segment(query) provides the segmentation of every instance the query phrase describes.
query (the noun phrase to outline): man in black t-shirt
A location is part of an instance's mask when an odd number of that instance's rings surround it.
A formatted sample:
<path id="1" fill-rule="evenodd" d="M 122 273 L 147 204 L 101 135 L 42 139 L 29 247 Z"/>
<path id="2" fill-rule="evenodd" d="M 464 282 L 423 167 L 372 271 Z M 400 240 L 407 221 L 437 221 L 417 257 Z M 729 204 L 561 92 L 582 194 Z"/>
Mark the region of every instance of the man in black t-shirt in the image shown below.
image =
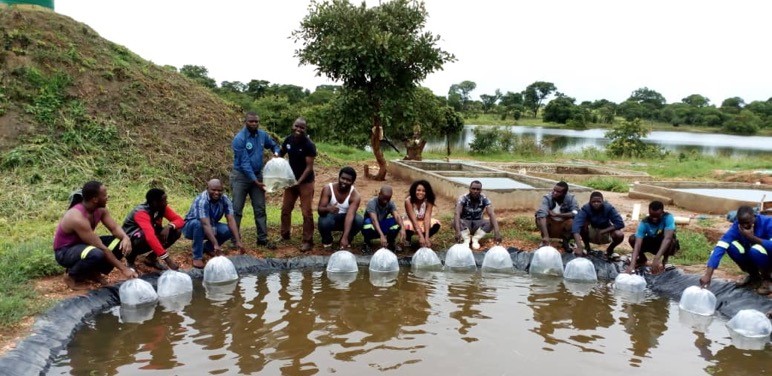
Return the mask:
<path id="1" fill-rule="evenodd" d="M 281 227 L 280 231 L 282 238 L 287 241 L 290 237 L 291 223 L 291 213 L 299 197 L 303 221 L 303 229 L 301 251 L 305 252 L 311 250 L 313 246 L 314 223 L 311 205 L 314 192 L 314 182 L 315 176 L 313 168 L 314 160 L 317 154 L 315 145 L 306 134 L 307 128 L 306 119 L 299 118 L 294 122 L 292 134 L 286 137 L 281 146 L 280 156 L 289 155 L 289 164 L 298 183 L 285 189 L 283 196 L 283 202 L 281 212 Z"/>

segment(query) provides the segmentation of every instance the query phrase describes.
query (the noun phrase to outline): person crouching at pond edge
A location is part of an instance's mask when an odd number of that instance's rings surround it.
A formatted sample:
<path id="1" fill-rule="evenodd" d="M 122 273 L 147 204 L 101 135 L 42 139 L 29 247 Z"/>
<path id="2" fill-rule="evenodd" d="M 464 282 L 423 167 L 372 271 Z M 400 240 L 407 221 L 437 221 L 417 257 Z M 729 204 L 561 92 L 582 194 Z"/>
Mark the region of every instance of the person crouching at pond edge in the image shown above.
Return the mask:
<path id="1" fill-rule="evenodd" d="M 772 259 L 770 255 L 772 251 L 772 217 L 756 214 L 750 206 L 739 206 L 736 219 L 730 228 L 717 243 L 707 263 L 706 273 L 700 278 L 700 284 L 704 287 L 708 287 L 710 283 L 714 269 L 718 267 L 721 259 L 725 253 L 748 275 L 742 280 L 736 283 L 737 287 L 761 284 L 757 291 L 760 295 L 769 295 L 772 291 Z"/>
<path id="2" fill-rule="evenodd" d="M 138 278 L 137 272 L 122 263 L 123 254 L 132 252 L 130 238 L 111 216 L 106 207 L 108 199 L 107 188 L 99 181 L 90 181 L 83 186 L 80 192 L 76 192 L 71 199 L 69 207 L 56 228 L 53 244 L 56 262 L 67 269 L 64 280 L 67 286 L 74 290 L 89 289 L 88 282 L 92 281 L 104 285 L 108 281 L 102 276 L 110 273 L 113 268 L 118 268 L 125 278 Z M 100 222 L 111 232 L 112 236 L 98 236 L 94 230 Z"/>
<path id="3" fill-rule="evenodd" d="M 367 254 L 371 252 L 370 244 L 373 239 L 380 238 L 380 246 L 389 248 L 396 253 L 403 251 L 395 240 L 399 234 L 399 241 L 405 240 L 405 227 L 395 203 L 391 200 L 393 192 L 392 187 L 385 185 L 381 187 L 377 196 L 371 199 L 366 205 L 365 216 L 362 231 L 364 239 L 363 253 Z"/>
<path id="4" fill-rule="evenodd" d="M 459 197 L 456 205 L 453 224 L 456 235 L 456 240 L 460 243 L 467 244 L 474 250 L 480 250 L 480 246 L 479 241 L 489 232 L 493 231 L 495 244 L 499 244 L 502 240 L 500 235 L 499 228 L 491 201 L 482 193 L 482 183 L 477 180 L 470 182 L 469 193 Z M 489 221 L 483 219 L 484 212 L 488 213 Z"/>
<path id="5" fill-rule="evenodd" d="M 550 239 L 555 238 L 560 238 L 565 252 L 571 252 L 569 241 L 572 236 L 573 217 L 578 213 L 579 207 L 573 194 L 568 193 L 569 187 L 566 182 L 560 181 L 555 185 L 550 193 L 543 196 L 541 205 L 537 210 L 535 214 L 536 227 L 540 230 L 542 240 L 540 246 L 546 246 L 550 245 Z"/>
<path id="6" fill-rule="evenodd" d="M 429 238 L 439 231 L 441 225 L 439 221 L 433 217 L 433 210 L 435 206 L 435 196 L 432 188 L 428 181 L 424 180 L 419 180 L 412 183 L 409 189 L 409 194 L 404 203 L 407 220 L 405 222 L 406 246 L 410 246 L 412 235 L 417 235 L 420 246 L 431 248 L 432 244 Z"/>

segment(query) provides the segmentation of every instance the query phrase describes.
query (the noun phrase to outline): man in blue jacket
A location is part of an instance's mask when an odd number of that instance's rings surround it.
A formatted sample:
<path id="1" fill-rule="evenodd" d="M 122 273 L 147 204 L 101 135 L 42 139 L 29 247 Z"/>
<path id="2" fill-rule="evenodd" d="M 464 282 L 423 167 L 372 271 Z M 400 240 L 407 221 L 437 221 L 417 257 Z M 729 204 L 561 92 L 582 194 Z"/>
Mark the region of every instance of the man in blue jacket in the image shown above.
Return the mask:
<path id="1" fill-rule="evenodd" d="M 578 256 L 583 256 L 583 248 L 590 249 L 590 243 L 599 244 L 609 244 L 606 250 L 606 255 L 609 260 L 616 259 L 620 256 L 614 254 L 615 247 L 623 242 L 625 236 L 621 230 L 626 226 L 621 216 L 611 204 L 605 201 L 601 192 L 596 191 L 591 193 L 589 203 L 582 207 L 574 218 L 572 226 L 572 234 L 575 240 L 577 246 L 573 253 Z"/>
<path id="2" fill-rule="evenodd" d="M 239 230 L 246 198 L 248 194 L 253 208 L 257 233 L 257 245 L 272 249 L 277 247 L 267 239 L 267 223 L 265 207 L 265 186 L 262 180 L 263 158 L 263 150 L 269 150 L 273 152 L 274 156 L 278 156 L 280 151 L 279 147 L 267 133 L 258 129 L 260 121 L 259 116 L 253 112 L 248 112 L 245 118 L 245 127 L 233 138 L 232 147 L 234 154 L 233 170 L 230 177 L 232 188 L 234 215 Z"/>
<path id="3" fill-rule="evenodd" d="M 772 251 L 772 217 L 755 214 L 751 206 L 742 206 L 738 208 L 736 220 L 730 228 L 717 243 L 707 263 L 706 273 L 700 278 L 700 283 L 704 288 L 709 286 L 713 272 L 718 266 L 725 252 L 742 270 L 749 274 L 742 280 L 737 282 L 736 286 L 746 286 L 761 282 L 762 286 L 757 289 L 758 294 L 768 295 L 772 289 L 772 259 L 770 255 Z"/>

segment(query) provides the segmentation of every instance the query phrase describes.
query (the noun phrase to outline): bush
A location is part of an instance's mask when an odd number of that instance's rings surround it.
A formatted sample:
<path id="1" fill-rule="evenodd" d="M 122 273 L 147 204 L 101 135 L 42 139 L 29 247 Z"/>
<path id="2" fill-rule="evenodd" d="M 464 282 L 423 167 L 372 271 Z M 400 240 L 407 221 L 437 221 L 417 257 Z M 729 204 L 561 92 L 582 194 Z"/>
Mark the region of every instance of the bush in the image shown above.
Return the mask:
<path id="1" fill-rule="evenodd" d="M 713 246 L 703 234 L 701 233 L 688 230 L 677 231 L 677 238 L 679 239 L 680 251 L 668 261 L 678 264 L 683 264 L 687 265 L 696 264 L 700 264 L 706 262 L 709 257 L 712 250 Z"/>
<path id="2" fill-rule="evenodd" d="M 476 137 L 469 145 L 471 154 L 485 154 L 501 152 L 527 156 L 544 154 L 544 148 L 531 137 L 522 137 L 515 134 L 506 128 L 488 127 L 478 127 L 473 129 L 473 133 Z"/>
<path id="3" fill-rule="evenodd" d="M 656 158 L 663 155 L 662 149 L 655 145 L 647 144 L 643 141 L 650 132 L 642 126 L 640 119 L 635 119 L 631 121 L 624 121 L 605 134 L 605 137 L 612 141 L 606 146 L 606 150 L 609 155 L 617 157 Z"/>
<path id="4" fill-rule="evenodd" d="M 598 190 L 615 192 L 619 192 L 621 193 L 629 191 L 629 187 L 628 183 L 620 179 L 611 177 L 595 177 L 584 181 L 580 183 L 583 185 Z"/>

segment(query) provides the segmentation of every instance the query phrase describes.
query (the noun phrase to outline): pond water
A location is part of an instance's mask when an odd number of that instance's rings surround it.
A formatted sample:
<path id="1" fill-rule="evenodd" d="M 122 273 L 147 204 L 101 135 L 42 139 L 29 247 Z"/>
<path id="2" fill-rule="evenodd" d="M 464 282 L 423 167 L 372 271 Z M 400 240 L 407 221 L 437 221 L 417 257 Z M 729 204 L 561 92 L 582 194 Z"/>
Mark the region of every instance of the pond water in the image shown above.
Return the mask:
<path id="1" fill-rule="evenodd" d="M 694 188 L 690 189 L 677 189 L 675 190 L 680 191 L 721 198 L 756 202 L 767 201 L 772 201 L 772 191 L 745 189 L 726 189 L 704 188 Z"/>
<path id="2" fill-rule="evenodd" d="M 476 180 L 481 182 L 483 189 L 532 189 L 535 187 L 509 178 L 485 177 L 447 177 L 447 179 L 460 183 L 466 186 L 470 186 L 471 182 Z"/>
<path id="3" fill-rule="evenodd" d="M 192 303 L 178 312 L 164 312 L 159 306 L 151 319 L 140 324 L 121 324 L 116 308 L 89 320 L 49 370 L 49 375 L 80 374 L 181 375 L 224 374 L 309 375 L 316 374 L 465 375 L 578 374 L 607 375 L 637 375 L 670 374 L 757 375 L 770 371 L 772 348 L 768 343 L 765 350 L 740 350 L 733 347 L 723 319 L 715 318 L 703 335 L 680 322 L 677 302 L 651 295 L 636 303 L 614 294 L 605 282 L 583 288 L 554 279 L 531 278 L 527 275 L 456 274 L 439 272 L 417 275 L 403 268 L 392 287 L 375 287 L 366 269 L 362 269 L 347 287 L 329 280 L 323 271 L 295 271 L 242 277 L 229 300 L 209 300 L 197 281 Z"/>
<path id="4" fill-rule="evenodd" d="M 756 136 L 740 136 L 721 134 L 709 134 L 669 131 L 652 131 L 645 141 L 675 152 L 688 152 L 693 151 L 709 155 L 734 155 L 738 156 L 753 155 L 772 152 L 772 137 Z M 568 129 L 522 126 L 504 127 L 517 135 L 530 138 L 543 145 L 551 152 L 579 152 L 583 149 L 590 147 L 603 148 L 610 142 L 604 136 L 607 130 L 603 129 L 574 130 Z M 466 125 L 462 133 L 455 135 L 451 135 L 451 147 L 457 150 L 468 150 L 469 145 L 474 139 L 473 129 L 479 125 Z M 437 138 L 428 140 L 425 150 L 444 152 L 446 148 L 446 135 Z"/>

